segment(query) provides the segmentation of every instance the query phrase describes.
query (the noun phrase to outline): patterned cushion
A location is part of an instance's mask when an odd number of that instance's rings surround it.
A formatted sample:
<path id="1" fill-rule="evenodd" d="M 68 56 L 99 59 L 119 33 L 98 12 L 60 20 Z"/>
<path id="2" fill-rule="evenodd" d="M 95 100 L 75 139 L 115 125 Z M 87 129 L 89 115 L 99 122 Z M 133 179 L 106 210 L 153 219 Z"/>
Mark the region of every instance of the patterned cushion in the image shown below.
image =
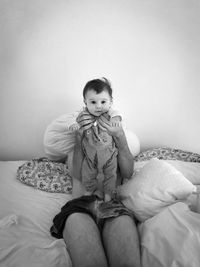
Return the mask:
<path id="1" fill-rule="evenodd" d="M 155 148 L 149 149 L 140 153 L 135 157 L 135 161 L 144 161 L 149 160 L 153 158 L 156 158 L 166 160 L 177 160 L 189 162 L 200 162 L 200 155 L 196 153 L 185 151 L 183 150 L 166 147 L 158 147 L 160 148 Z"/>
<path id="2" fill-rule="evenodd" d="M 68 169 L 66 164 L 51 161 L 46 158 L 41 158 L 37 159 L 33 159 L 29 161 L 26 162 L 18 168 L 17 173 L 17 179 L 20 181 L 25 184 L 44 191 L 56 193 L 72 193 L 72 178 L 69 174 Z"/>

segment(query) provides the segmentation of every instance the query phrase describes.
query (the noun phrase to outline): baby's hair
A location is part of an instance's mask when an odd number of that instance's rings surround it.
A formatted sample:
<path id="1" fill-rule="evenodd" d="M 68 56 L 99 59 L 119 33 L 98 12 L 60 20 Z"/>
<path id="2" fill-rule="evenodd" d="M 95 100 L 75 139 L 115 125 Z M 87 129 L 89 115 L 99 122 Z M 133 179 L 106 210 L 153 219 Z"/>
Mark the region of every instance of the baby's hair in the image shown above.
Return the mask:
<path id="1" fill-rule="evenodd" d="M 103 77 L 104 78 L 98 79 L 94 79 L 87 82 L 83 90 L 83 97 L 85 100 L 86 93 L 91 90 L 93 90 L 98 94 L 104 91 L 107 91 L 111 98 L 112 98 L 112 90 L 110 82 L 107 80 L 109 79 L 107 79 Z"/>

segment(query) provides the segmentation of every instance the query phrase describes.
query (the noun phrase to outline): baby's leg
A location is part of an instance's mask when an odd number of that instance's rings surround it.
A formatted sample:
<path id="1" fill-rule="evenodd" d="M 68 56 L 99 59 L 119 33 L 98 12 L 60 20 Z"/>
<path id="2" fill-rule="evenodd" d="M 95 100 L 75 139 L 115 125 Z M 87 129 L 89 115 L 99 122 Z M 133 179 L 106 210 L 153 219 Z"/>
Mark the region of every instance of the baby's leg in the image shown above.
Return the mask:
<path id="1" fill-rule="evenodd" d="M 82 166 L 82 182 L 86 190 L 85 195 L 91 195 L 97 188 L 97 170 L 89 160 L 88 161 L 86 157 L 83 159 Z"/>
<path id="2" fill-rule="evenodd" d="M 112 192 L 113 194 L 116 188 L 117 176 L 117 151 L 114 151 L 110 158 L 106 163 L 103 168 L 104 174 L 104 194 L 105 194 L 104 198 L 105 202 L 110 201 L 112 197 Z"/>

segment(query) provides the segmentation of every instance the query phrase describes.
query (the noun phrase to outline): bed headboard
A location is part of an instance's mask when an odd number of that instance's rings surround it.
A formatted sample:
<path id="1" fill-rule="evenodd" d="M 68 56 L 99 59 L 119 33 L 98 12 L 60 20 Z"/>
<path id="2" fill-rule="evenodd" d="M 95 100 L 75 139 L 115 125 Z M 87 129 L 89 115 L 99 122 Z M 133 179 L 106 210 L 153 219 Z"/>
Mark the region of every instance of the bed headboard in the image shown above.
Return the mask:
<path id="1" fill-rule="evenodd" d="M 174 0 L 172 5 L 170 1 L 135 1 L 129 0 L 125 3 L 119 0 L 115 1 L 61 1 L 57 2 L 46 0 L 42 1 L 38 0 L 20 0 L 16 2 L 10 1 L 0 1 L 0 34 L 2 39 L 0 43 L 0 50 L 2 54 L 0 62 L 0 160 L 14 159 L 29 159 L 44 155 L 43 145 L 43 136 L 45 128 L 53 119 L 62 114 L 72 112 L 80 108 L 82 104 L 82 88 L 89 79 L 103 76 L 109 78 L 113 86 L 115 107 L 123 112 L 123 116 L 126 127 L 135 132 L 140 140 L 142 150 L 149 147 L 166 146 L 175 147 L 200 153 L 200 125 L 199 121 L 200 115 L 200 85 L 199 64 L 200 28 L 199 5 L 196 1 Z"/>

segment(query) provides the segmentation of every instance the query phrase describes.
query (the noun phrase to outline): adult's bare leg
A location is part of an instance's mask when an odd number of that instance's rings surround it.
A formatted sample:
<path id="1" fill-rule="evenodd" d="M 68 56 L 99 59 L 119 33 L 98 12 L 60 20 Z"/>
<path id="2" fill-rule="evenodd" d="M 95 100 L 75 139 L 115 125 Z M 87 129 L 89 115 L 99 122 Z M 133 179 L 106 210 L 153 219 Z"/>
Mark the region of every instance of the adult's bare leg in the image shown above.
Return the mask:
<path id="1" fill-rule="evenodd" d="M 63 233 L 63 237 L 65 241 L 74 267 L 108 267 L 107 261 L 102 244 L 101 238 L 99 230 L 97 226 L 93 220 L 89 215 L 82 213 L 72 213 L 68 218 L 65 224 L 65 227 Z"/>
<path id="2" fill-rule="evenodd" d="M 136 225 L 133 219 L 130 216 L 124 215 L 113 219 L 109 219 L 105 224 L 103 230 L 103 240 L 105 248 L 110 267 L 140 267 L 140 251 L 139 238 Z"/>

